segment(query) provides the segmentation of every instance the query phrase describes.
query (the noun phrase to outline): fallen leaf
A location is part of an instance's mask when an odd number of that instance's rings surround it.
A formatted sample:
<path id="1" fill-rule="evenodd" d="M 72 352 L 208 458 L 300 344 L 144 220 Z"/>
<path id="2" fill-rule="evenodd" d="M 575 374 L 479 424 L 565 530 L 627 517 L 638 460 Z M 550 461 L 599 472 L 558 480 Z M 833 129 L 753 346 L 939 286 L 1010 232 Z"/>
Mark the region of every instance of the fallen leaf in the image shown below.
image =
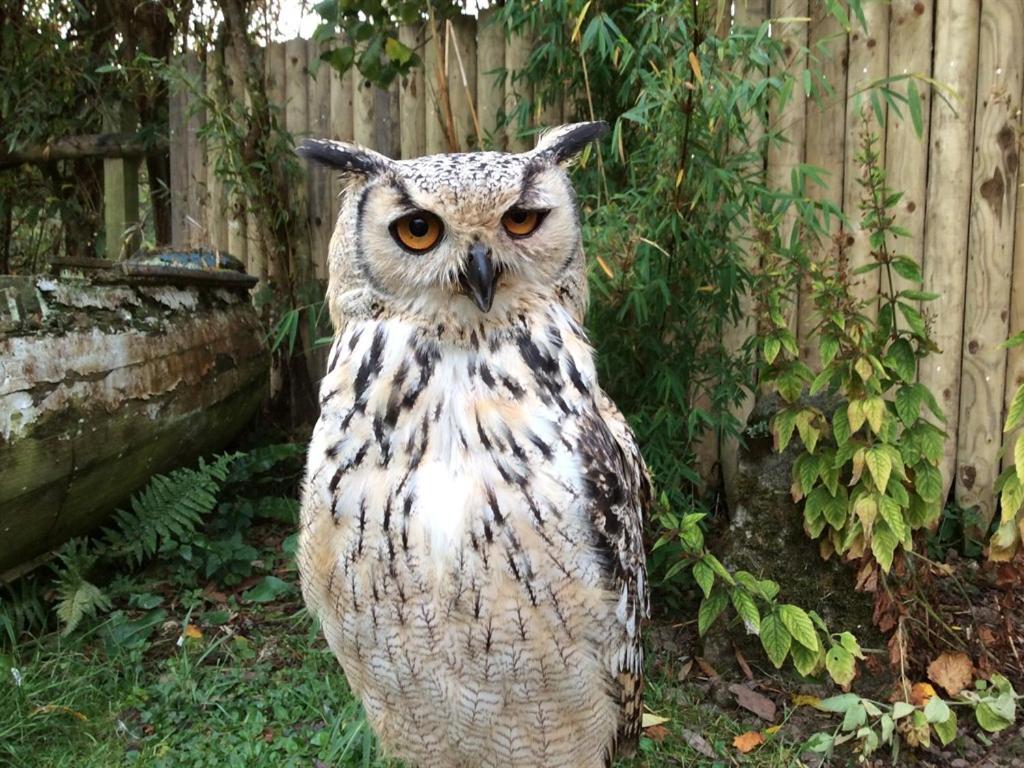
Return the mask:
<path id="1" fill-rule="evenodd" d="M 687 729 L 682 729 L 681 734 L 685 742 L 694 750 L 708 758 L 713 759 L 717 757 L 710 744 L 700 735 Z"/>
<path id="2" fill-rule="evenodd" d="M 770 726 L 770 727 L 766 728 L 764 732 L 766 736 L 770 736 L 774 735 L 781 730 L 782 726 L 778 725 Z"/>
<path id="3" fill-rule="evenodd" d="M 928 702 L 932 698 L 936 695 L 936 691 L 934 690 L 933 686 L 926 682 L 917 682 L 911 687 L 910 702 L 917 707 L 924 707 Z"/>
<path id="4" fill-rule="evenodd" d="M 940 686 L 951 696 L 956 696 L 971 684 L 974 678 L 974 666 L 969 656 L 962 652 L 947 652 L 941 654 L 928 665 L 927 672 L 929 679 Z"/>
<path id="5" fill-rule="evenodd" d="M 749 731 L 735 737 L 733 741 L 733 746 L 739 751 L 744 754 L 748 753 L 765 742 L 765 739 L 762 733 L 755 731 Z"/>
<path id="6" fill-rule="evenodd" d="M 262 735 L 265 742 L 269 744 L 273 742 L 275 737 L 274 730 L 270 727 L 266 727 L 263 731 Z"/>
<path id="7" fill-rule="evenodd" d="M 186 638 L 193 639 L 199 639 L 203 637 L 203 633 L 196 625 L 192 624 L 188 624 L 185 628 L 183 633 Z"/>
<path id="8" fill-rule="evenodd" d="M 771 722 L 775 720 L 777 709 L 773 701 L 765 696 L 741 684 L 734 684 L 729 686 L 729 691 L 735 696 L 739 706 L 753 713 L 762 719 Z"/>
<path id="9" fill-rule="evenodd" d="M 669 721 L 669 718 L 660 716 L 649 712 L 643 712 L 641 726 L 645 729 L 660 725 Z"/>
<path id="10" fill-rule="evenodd" d="M 718 674 L 714 667 L 703 658 L 697 657 L 696 662 L 699 668 L 707 678 L 714 678 L 718 677 Z"/>
<path id="11" fill-rule="evenodd" d="M 791 698 L 792 704 L 795 706 L 808 706 L 821 710 L 821 699 L 817 696 L 806 694 L 793 694 Z"/>
<path id="12" fill-rule="evenodd" d="M 644 729 L 644 735 L 656 742 L 660 743 L 664 741 L 668 734 L 668 729 L 661 725 L 655 725 Z"/>
<path id="13" fill-rule="evenodd" d="M 46 704 L 34 708 L 31 713 L 32 715 L 43 714 L 65 714 L 81 721 L 88 721 L 88 717 L 82 713 L 66 706 L 53 704 Z"/>
<path id="14" fill-rule="evenodd" d="M 742 672 L 747 679 L 752 681 L 754 676 L 750 667 L 742 652 L 738 648 L 734 648 L 736 660 Z"/>
<path id="15" fill-rule="evenodd" d="M 689 659 L 680 667 L 677 673 L 676 678 L 678 682 L 682 682 L 686 680 L 692 670 L 693 664 L 693 660 Z"/>

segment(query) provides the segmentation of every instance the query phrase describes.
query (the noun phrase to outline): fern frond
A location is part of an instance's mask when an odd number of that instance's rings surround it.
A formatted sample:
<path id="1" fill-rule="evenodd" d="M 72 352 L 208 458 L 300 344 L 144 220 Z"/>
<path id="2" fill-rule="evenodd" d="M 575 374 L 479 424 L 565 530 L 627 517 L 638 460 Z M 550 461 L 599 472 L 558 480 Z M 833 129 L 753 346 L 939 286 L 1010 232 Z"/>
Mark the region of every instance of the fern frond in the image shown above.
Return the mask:
<path id="1" fill-rule="evenodd" d="M 114 516 L 114 527 L 104 528 L 104 548 L 106 557 L 123 557 L 136 566 L 153 556 L 166 544 L 184 541 L 191 537 L 204 516 L 214 510 L 217 504 L 217 494 L 227 477 L 231 465 L 238 456 L 234 454 L 224 454 L 209 463 L 201 459 L 197 469 L 182 468 L 165 475 L 154 476 L 146 487 L 132 498 L 130 510 L 118 510 Z"/>
<path id="2" fill-rule="evenodd" d="M 0 626 L 5 629 L 8 641 L 14 645 L 18 636 L 22 633 L 45 629 L 48 617 L 48 609 L 38 580 L 28 576 L 5 585 L 0 585 Z"/>
<path id="3" fill-rule="evenodd" d="M 256 479 L 264 479 L 268 472 L 281 463 L 303 457 L 307 449 L 306 444 L 288 443 L 282 443 L 258 447 L 247 453 L 240 455 L 231 465 L 228 482 L 233 483 L 247 482 Z"/>
<path id="4" fill-rule="evenodd" d="M 100 588 L 78 575 L 69 572 L 66 579 L 62 579 L 58 587 L 59 598 L 56 611 L 58 618 L 63 625 L 61 635 L 68 635 L 74 630 L 85 616 L 94 616 L 100 611 L 104 612 L 109 610 L 112 606 L 110 599 Z"/>

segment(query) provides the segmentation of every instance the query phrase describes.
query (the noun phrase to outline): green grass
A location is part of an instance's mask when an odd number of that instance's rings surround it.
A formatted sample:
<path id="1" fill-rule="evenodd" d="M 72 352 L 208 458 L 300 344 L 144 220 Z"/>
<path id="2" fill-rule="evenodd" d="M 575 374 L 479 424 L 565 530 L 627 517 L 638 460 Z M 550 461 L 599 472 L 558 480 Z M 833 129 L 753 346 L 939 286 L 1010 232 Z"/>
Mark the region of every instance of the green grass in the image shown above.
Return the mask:
<path id="1" fill-rule="evenodd" d="M 153 563 L 141 574 L 115 576 L 104 588 L 113 598 L 114 610 L 97 620 L 87 620 L 68 638 L 53 629 L 34 637 L 18 635 L 0 610 L 0 765 L 21 768 L 98 768 L 108 766 L 266 768 L 338 766 L 399 767 L 383 758 L 340 669 L 303 607 L 296 588 L 291 526 L 273 520 L 242 527 L 245 541 L 234 532 L 202 540 L 208 551 L 217 551 L 224 579 L 198 580 L 195 558 L 184 562 L 178 553 Z M 731 745 L 734 736 L 758 725 L 751 719 L 743 722 L 710 703 L 697 684 L 676 684 L 655 674 L 648 684 L 647 708 L 668 719 L 658 740 L 644 736 L 638 756 L 618 764 L 623 768 L 687 765 L 789 766 L 799 764 L 785 729 L 751 755 L 742 758 Z M 685 731 L 701 735 L 719 757 L 713 760 L 690 748 Z M 47 588 L 33 585 L 36 595 Z"/>

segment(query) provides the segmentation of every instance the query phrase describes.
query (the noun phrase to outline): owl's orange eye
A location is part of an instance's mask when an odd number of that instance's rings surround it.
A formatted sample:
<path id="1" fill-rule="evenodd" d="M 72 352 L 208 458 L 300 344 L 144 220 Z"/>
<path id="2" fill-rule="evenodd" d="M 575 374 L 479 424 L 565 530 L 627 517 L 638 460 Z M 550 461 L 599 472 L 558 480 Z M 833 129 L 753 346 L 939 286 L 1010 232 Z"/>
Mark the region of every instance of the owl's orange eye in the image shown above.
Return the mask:
<path id="1" fill-rule="evenodd" d="M 533 233 L 539 226 L 548 211 L 527 210 L 512 208 L 503 215 L 502 224 L 508 234 L 515 238 L 525 237 Z"/>
<path id="2" fill-rule="evenodd" d="M 391 224 L 390 229 L 393 239 L 401 246 L 412 253 L 424 253 L 437 245 L 443 234 L 444 228 L 440 219 L 430 212 L 421 210 L 403 216 Z"/>

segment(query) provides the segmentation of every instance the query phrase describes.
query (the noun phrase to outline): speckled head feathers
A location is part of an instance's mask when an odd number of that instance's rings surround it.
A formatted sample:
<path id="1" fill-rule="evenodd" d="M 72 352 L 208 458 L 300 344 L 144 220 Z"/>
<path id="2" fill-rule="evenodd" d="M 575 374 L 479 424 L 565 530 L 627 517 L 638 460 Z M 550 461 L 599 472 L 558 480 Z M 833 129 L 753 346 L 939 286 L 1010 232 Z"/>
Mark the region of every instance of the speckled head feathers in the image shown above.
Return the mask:
<path id="1" fill-rule="evenodd" d="M 543 134 L 534 150 L 522 153 L 480 152 L 444 154 L 397 160 L 352 144 L 308 138 L 297 151 L 304 158 L 339 172 L 345 184 L 344 200 L 329 251 L 330 307 L 336 323 L 345 315 L 398 314 L 423 323 L 461 325 L 479 321 L 482 310 L 488 323 L 500 322 L 511 313 L 554 302 L 565 304 L 580 318 L 587 299 L 584 263 L 574 194 L 565 169 L 590 143 L 608 131 L 605 122 L 564 125 Z M 471 248 L 486 252 L 487 263 L 494 273 L 494 312 L 474 305 L 465 289 L 467 256 Z M 395 223 L 419 213 L 437 219 L 442 233 L 435 246 L 414 254 L 395 240 Z M 540 224 L 525 237 L 508 231 L 503 218 L 514 211 L 539 214 Z"/>

